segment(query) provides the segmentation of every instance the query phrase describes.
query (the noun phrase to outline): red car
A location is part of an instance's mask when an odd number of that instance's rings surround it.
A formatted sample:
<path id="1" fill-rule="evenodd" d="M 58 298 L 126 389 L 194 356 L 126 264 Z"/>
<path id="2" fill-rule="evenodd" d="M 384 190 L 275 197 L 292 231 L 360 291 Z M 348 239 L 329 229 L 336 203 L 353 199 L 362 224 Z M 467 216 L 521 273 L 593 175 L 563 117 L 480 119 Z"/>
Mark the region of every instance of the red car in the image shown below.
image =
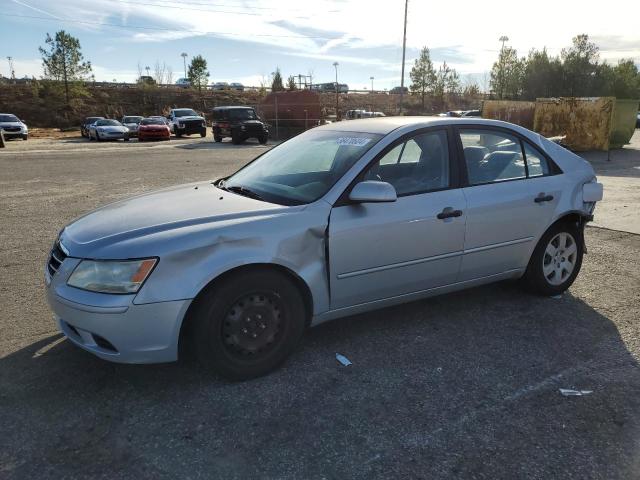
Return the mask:
<path id="1" fill-rule="evenodd" d="M 140 122 L 138 130 L 138 141 L 140 142 L 153 139 L 168 140 L 170 139 L 170 128 L 162 118 L 145 118 Z"/>

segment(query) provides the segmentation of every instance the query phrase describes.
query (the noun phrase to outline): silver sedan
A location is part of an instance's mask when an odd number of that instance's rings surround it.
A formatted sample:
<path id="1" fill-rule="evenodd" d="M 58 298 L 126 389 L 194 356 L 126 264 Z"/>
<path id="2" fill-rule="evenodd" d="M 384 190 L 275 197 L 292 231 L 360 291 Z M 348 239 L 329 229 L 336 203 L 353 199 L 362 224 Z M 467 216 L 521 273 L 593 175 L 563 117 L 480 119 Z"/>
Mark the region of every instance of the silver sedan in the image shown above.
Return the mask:
<path id="1" fill-rule="evenodd" d="M 121 124 L 119 121 L 110 119 L 100 119 L 89 125 L 89 140 L 93 140 L 102 141 L 123 139 L 125 141 L 129 141 L 130 137 L 129 128 Z"/>
<path id="2" fill-rule="evenodd" d="M 503 122 L 478 119 L 388 117 L 337 123 L 313 129 L 271 149 L 228 178 L 173 187 L 114 203 L 88 214 L 68 225 L 56 240 L 45 268 L 47 298 L 61 329 L 70 341 L 106 360 L 131 363 L 176 361 L 179 352 L 193 350 L 203 363 L 228 378 L 243 379 L 265 374 L 282 363 L 298 344 L 306 328 L 331 319 L 502 280 L 522 278 L 525 286 L 543 295 L 556 295 L 570 287 L 580 270 L 584 249 L 583 230 L 603 192 L 588 162 L 531 131 Z"/>

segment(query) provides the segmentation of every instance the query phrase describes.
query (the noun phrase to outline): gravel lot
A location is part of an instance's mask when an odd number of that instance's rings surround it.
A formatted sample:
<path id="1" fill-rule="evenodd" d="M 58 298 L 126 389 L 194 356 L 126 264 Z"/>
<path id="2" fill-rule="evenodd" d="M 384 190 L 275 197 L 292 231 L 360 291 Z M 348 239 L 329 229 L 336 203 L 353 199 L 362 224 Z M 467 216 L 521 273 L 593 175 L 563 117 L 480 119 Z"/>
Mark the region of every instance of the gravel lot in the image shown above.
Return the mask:
<path id="1" fill-rule="evenodd" d="M 101 204 L 149 189 L 228 174 L 264 150 L 257 143 L 239 147 L 193 138 L 158 144 L 91 144 L 77 140 L 12 142 L 0 154 L 0 267 L 0 478 L 374 478 L 524 478 L 627 479 L 640 477 L 640 277 L 640 236 L 592 227 L 587 230 L 588 254 L 577 282 L 560 300 L 526 295 L 513 283 L 501 283 L 328 323 L 309 331 L 301 347 L 281 370 L 263 378 L 239 384 L 224 382 L 189 362 L 169 365 L 132 366 L 106 363 L 69 344 L 58 334 L 44 299 L 42 270 L 49 247 L 57 232 L 74 217 Z M 628 154 L 626 176 L 637 182 L 640 152 Z M 581 397 L 562 397 L 558 388 L 589 389 L 594 393 Z M 638 219 L 637 192 L 630 190 L 631 221 Z M 336 351 L 346 355 L 354 364 L 345 368 L 335 361 Z"/>

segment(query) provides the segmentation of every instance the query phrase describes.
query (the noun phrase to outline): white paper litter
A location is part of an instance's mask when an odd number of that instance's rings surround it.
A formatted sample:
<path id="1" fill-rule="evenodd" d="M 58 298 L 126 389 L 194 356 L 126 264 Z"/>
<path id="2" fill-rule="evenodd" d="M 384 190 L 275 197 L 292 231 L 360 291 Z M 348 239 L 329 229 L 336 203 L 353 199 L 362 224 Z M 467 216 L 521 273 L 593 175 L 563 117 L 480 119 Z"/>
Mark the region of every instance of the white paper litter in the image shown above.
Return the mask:
<path id="1" fill-rule="evenodd" d="M 582 396 L 587 395 L 593 393 L 593 391 L 589 390 L 580 390 L 566 389 L 560 388 L 559 390 L 562 395 L 565 396 Z"/>
<path id="2" fill-rule="evenodd" d="M 562 299 L 562 294 L 559 295 L 551 296 L 552 299 Z"/>
<path id="3" fill-rule="evenodd" d="M 342 355 L 338 353 L 336 353 L 336 360 L 338 360 L 343 366 L 347 366 L 352 365 L 352 363 L 349 359 Z"/>

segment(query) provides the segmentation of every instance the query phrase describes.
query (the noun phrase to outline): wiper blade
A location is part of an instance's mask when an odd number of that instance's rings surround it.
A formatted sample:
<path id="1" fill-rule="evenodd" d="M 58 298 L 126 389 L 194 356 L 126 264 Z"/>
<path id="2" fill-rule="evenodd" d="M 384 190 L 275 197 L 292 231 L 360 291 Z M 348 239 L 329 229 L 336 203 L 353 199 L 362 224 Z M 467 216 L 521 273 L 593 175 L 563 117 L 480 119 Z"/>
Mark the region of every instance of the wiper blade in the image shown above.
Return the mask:
<path id="1" fill-rule="evenodd" d="M 261 195 L 254 191 L 243 186 L 229 186 L 225 185 L 221 188 L 228 191 L 251 198 L 263 201 L 265 201 Z"/>

